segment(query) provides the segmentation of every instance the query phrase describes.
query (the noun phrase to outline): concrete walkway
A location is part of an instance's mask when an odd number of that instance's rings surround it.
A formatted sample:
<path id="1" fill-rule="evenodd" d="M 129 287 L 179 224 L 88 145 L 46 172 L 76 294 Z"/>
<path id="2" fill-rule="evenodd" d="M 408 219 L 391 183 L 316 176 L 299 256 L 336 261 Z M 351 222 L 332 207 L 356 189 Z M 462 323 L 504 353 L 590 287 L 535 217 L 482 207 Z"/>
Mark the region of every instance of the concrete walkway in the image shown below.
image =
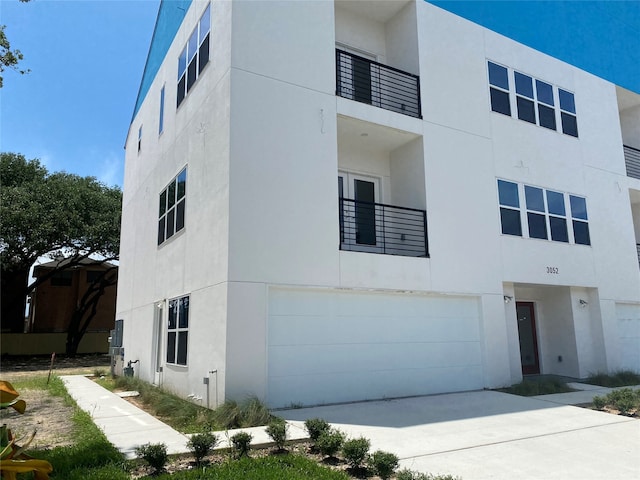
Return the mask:
<path id="1" fill-rule="evenodd" d="M 129 459 L 136 457 L 135 452 L 135 447 L 149 443 L 165 443 L 169 454 L 188 453 L 187 443 L 190 436 L 178 432 L 166 424 L 91 380 L 83 376 L 61 376 L 67 390 L 78 406 L 89 414 L 94 422 L 103 432 L 109 441 Z M 265 431 L 265 426 L 241 429 L 233 429 L 226 432 L 215 432 L 220 441 L 217 449 L 224 449 L 229 447 L 229 439 L 235 434 L 241 431 L 249 432 L 253 437 L 251 446 L 260 447 L 272 445 L 272 441 Z M 304 427 L 289 425 L 288 437 L 293 440 L 306 438 Z"/>
<path id="2" fill-rule="evenodd" d="M 589 402 L 594 395 L 602 395 L 611 390 L 580 384 L 582 391 L 535 397 L 521 397 L 493 391 L 481 391 L 286 410 L 275 412 L 289 422 L 289 436 L 298 439 L 306 437 L 303 420 L 316 417 L 323 418 L 352 437 L 363 436 L 371 440 L 372 451 L 379 449 L 393 452 L 401 458 L 401 466 L 426 473 L 448 473 L 466 480 L 500 479 L 589 480 L 640 480 L 640 420 L 571 406 Z M 88 412 L 110 441 L 129 458 L 135 457 L 134 448 L 141 444 L 162 442 L 167 444 L 169 453 L 185 453 L 188 438 L 85 377 L 79 376 L 62 376 L 68 391 L 82 409 Z M 244 430 L 253 434 L 253 446 L 272 444 L 262 426 Z M 227 441 L 236 431 L 217 433 L 223 442 L 220 448 L 227 447 Z"/>

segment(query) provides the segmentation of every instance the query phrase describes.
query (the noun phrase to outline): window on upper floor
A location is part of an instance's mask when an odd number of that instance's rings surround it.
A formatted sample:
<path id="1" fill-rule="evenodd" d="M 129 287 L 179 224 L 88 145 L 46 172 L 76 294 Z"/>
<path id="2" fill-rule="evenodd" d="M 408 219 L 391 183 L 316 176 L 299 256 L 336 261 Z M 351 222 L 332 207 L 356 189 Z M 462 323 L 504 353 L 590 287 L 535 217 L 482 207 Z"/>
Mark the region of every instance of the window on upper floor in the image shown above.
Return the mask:
<path id="1" fill-rule="evenodd" d="M 502 233 L 510 235 L 568 243 L 590 245 L 590 241 L 586 202 L 585 198 L 539 187 L 519 184 L 498 179 L 498 190 Z M 570 209 L 573 228 L 570 235 L 567 213 Z M 524 198 L 524 210 L 520 203 L 520 198 Z M 523 230 L 522 222 L 526 225 Z"/>
<path id="2" fill-rule="evenodd" d="M 142 124 L 139 128 L 138 133 L 137 147 L 137 151 L 140 152 L 141 150 L 142 132 Z"/>
<path id="3" fill-rule="evenodd" d="M 160 194 L 159 207 L 158 236 L 158 245 L 160 245 L 184 228 L 185 224 L 186 192 L 187 169 L 185 167 L 169 184 Z"/>
<path id="4" fill-rule="evenodd" d="M 202 71 L 209 61 L 210 37 L 210 5 L 208 5 L 180 55 L 178 61 L 177 107 L 180 105 L 193 86 Z"/>
<path id="5" fill-rule="evenodd" d="M 68 270 L 65 270 L 54 273 L 50 280 L 51 286 L 64 286 L 64 287 L 72 285 L 72 280 L 73 276 L 72 271 Z"/>
<path id="6" fill-rule="evenodd" d="M 557 125 L 562 124 L 562 133 L 576 137 L 578 136 L 574 94 L 556 87 L 549 83 L 535 78 L 531 76 L 488 61 L 489 92 L 492 111 L 510 116 L 513 108 L 518 119 L 552 130 L 557 131 Z M 559 103 L 560 109 L 556 108 Z"/>
<path id="7" fill-rule="evenodd" d="M 167 351 L 166 359 L 167 363 L 171 364 L 187 366 L 188 341 L 189 311 L 189 296 L 184 296 L 169 301 L 167 329 Z"/>

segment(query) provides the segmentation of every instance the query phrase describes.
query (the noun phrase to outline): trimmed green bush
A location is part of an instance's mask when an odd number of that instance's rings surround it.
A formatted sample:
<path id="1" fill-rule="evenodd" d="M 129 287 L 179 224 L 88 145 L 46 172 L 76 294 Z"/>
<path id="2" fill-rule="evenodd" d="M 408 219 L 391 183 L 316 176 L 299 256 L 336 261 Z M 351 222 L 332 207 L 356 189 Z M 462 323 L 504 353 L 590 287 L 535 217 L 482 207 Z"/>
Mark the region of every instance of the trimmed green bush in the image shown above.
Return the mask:
<path id="1" fill-rule="evenodd" d="M 305 427 L 307 431 L 312 442 L 316 443 L 322 433 L 329 431 L 331 425 L 326 421 L 320 418 L 313 418 L 305 421 Z"/>
<path id="2" fill-rule="evenodd" d="M 626 415 L 636 408 L 640 407 L 638 399 L 632 388 L 623 388 L 622 389 L 613 391 L 607 395 L 607 403 L 611 405 L 622 414 Z"/>
<path id="3" fill-rule="evenodd" d="M 378 450 L 371 455 L 370 460 L 370 465 L 373 471 L 384 480 L 389 479 L 398 467 L 399 458 L 395 454 Z"/>
<path id="4" fill-rule="evenodd" d="M 231 441 L 233 448 L 236 453 L 237 458 L 240 458 L 244 456 L 248 456 L 249 451 L 251 442 L 253 437 L 250 433 L 246 432 L 239 432 L 231 437 Z"/>
<path id="5" fill-rule="evenodd" d="M 266 427 L 266 432 L 274 442 L 276 446 L 279 450 L 283 450 L 286 443 L 287 437 L 288 424 L 283 421 L 273 421 Z"/>
<path id="6" fill-rule="evenodd" d="M 194 456 L 196 464 L 201 465 L 202 461 L 215 447 L 219 441 L 216 435 L 210 432 L 206 432 L 192 435 L 186 446 Z"/>
<path id="7" fill-rule="evenodd" d="M 317 447 L 322 455 L 330 457 L 334 457 L 337 452 L 339 452 L 345 440 L 345 434 L 338 430 L 332 428 L 327 431 L 321 433 L 316 443 Z"/>
<path id="8" fill-rule="evenodd" d="M 355 439 L 350 439 L 345 441 L 342 447 L 342 453 L 344 458 L 351 467 L 355 469 L 360 468 L 367 458 L 370 446 L 370 441 L 363 437 Z"/>
<path id="9" fill-rule="evenodd" d="M 163 443 L 151 444 L 150 443 L 135 448 L 136 455 L 142 458 L 151 466 L 155 473 L 159 473 L 163 471 L 168 460 L 167 449 L 166 445 Z"/>
<path id="10" fill-rule="evenodd" d="M 603 410 L 606 405 L 606 401 L 604 397 L 599 396 L 595 396 L 592 401 L 594 408 L 598 409 L 599 410 Z"/>

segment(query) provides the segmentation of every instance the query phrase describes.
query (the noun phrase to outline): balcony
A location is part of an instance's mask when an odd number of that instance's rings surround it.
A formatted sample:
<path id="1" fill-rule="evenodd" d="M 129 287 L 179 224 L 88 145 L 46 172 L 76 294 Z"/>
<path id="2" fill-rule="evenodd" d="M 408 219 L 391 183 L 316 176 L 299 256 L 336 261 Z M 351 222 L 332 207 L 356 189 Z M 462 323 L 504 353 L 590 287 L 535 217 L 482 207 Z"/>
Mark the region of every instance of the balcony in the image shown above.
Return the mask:
<path id="1" fill-rule="evenodd" d="M 623 146 L 627 175 L 628 176 L 633 178 L 640 179 L 640 150 L 629 146 Z"/>
<path id="2" fill-rule="evenodd" d="M 415 257 L 429 257 L 428 250 L 426 220 L 426 211 L 422 210 L 354 200 L 340 197 L 339 202 L 340 236 L 340 250 Z"/>
<path id="3" fill-rule="evenodd" d="M 336 50 L 336 94 L 342 97 L 421 119 L 419 76 L 408 73 L 341 50 Z"/>

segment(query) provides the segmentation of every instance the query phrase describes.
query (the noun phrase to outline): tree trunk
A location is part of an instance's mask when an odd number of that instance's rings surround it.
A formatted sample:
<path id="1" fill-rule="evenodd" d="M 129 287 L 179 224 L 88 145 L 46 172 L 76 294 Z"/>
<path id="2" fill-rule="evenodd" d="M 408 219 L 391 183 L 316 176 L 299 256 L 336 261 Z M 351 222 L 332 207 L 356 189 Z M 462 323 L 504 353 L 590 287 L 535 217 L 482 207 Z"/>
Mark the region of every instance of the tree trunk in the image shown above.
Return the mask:
<path id="1" fill-rule="evenodd" d="M 0 289 L 0 328 L 2 332 L 19 333 L 23 333 L 25 328 L 25 311 L 26 303 L 27 285 L 29 274 L 29 268 L 24 269 L 15 269 L 1 272 Z"/>

